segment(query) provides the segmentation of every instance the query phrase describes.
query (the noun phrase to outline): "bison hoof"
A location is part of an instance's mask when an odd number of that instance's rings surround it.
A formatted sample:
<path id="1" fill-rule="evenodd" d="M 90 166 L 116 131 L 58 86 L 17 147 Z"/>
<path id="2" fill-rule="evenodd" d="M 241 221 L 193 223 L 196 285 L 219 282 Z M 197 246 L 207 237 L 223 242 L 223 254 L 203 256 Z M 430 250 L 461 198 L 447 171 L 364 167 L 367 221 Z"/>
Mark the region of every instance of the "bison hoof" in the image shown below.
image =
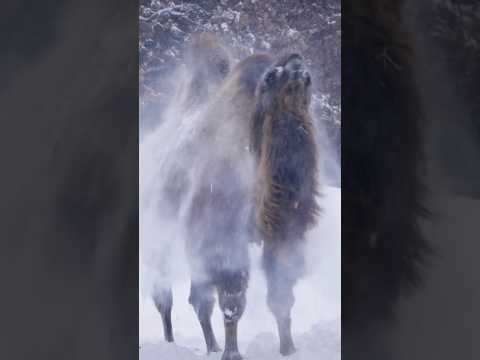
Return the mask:
<path id="1" fill-rule="evenodd" d="M 221 360 L 241 360 L 243 359 L 239 352 L 233 351 L 225 351 L 223 355 Z"/>
<path id="2" fill-rule="evenodd" d="M 165 341 L 169 343 L 173 343 L 174 341 L 174 340 L 173 336 L 169 335 L 171 336 L 165 336 Z"/>
<path id="3" fill-rule="evenodd" d="M 220 352 L 222 350 L 219 345 L 216 344 L 214 345 L 210 348 L 208 349 L 208 353 L 213 353 Z"/>
<path id="4" fill-rule="evenodd" d="M 293 344 L 285 346 L 281 346 L 280 350 L 280 354 L 284 356 L 288 356 L 294 354 L 297 350 L 294 346 Z"/>

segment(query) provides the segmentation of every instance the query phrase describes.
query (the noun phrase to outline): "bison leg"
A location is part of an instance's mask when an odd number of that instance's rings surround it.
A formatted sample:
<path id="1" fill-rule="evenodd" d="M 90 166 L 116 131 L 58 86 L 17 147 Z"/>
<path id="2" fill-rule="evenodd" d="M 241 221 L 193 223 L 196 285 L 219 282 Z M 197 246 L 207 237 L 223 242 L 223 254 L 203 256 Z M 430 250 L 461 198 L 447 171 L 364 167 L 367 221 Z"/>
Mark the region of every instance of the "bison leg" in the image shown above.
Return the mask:
<path id="1" fill-rule="evenodd" d="M 216 340 L 211 323 L 211 318 L 215 301 L 214 296 L 214 288 L 211 284 L 203 282 L 194 282 L 192 281 L 189 301 L 196 313 L 200 323 L 204 336 L 208 353 L 217 352 L 221 350 Z"/>
<path id="2" fill-rule="evenodd" d="M 155 305 L 161 316 L 163 324 L 164 334 L 165 341 L 170 342 L 174 342 L 173 334 L 171 317 L 171 313 L 173 301 L 172 290 L 169 288 L 155 291 L 153 298 Z"/>
<path id="3" fill-rule="evenodd" d="M 285 356 L 293 353 L 296 351 L 291 334 L 291 309 L 294 303 L 293 286 L 291 282 L 282 282 L 276 274 L 268 273 L 267 271 L 268 295 L 267 294 L 268 301 L 268 305 L 276 320 L 280 343 L 280 353 Z"/>
<path id="4" fill-rule="evenodd" d="M 246 303 L 246 290 L 248 283 L 248 270 L 233 270 L 231 271 L 223 271 L 219 277 L 217 282 L 220 306 L 223 313 L 225 332 L 225 350 L 221 360 L 239 360 L 243 358 L 239 353 L 238 347 L 237 334 L 238 322 L 244 311 Z"/>
<path id="5" fill-rule="evenodd" d="M 291 332 L 291 310 L 295 301 L 293 288 L 303 268 L 303 258 L 299 252 L 294 249 L 274 251 L 272 249 L 264 248 L 263 262 L 267 283 L 267 303 L 276 320 L 280 343 L 280 353 L 285 356 L 292 354 L 296 351 Z"/>

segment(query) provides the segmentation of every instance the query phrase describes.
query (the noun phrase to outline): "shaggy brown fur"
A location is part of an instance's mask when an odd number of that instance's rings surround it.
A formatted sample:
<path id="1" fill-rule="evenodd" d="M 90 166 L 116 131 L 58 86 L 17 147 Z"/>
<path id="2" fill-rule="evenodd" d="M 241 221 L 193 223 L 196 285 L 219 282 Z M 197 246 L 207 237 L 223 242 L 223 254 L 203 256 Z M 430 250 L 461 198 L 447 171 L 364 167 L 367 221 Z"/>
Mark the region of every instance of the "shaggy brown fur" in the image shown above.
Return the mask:
<path id="1" fill-rule="evenodd" d="M 172 101 L 174 109 L 174 116 L 182 116 L 199 110 L 199 108 L 207 103 L 211 96 L 224 81 L 228 74 L 230 69 L 230 59 L 228 54 L 215 35 L 208 33 L 198 33 L 193 35 L 185 51 L 186 75 L 180 77 L 180 83 Z M 170 178 L 164 182 L 163 195 L 163 202 L 169 205 L 161 207 L 168 212 L 176 213 L 188 186 L 187 170 L 181 165 L 174 165 L 166 175 Z"/>
<path id="2" fill-rule="evenodd" d="M 228 54 L 214 35 L 203 33 L 194 35 L 185 51 L 186 73 L 179 76 L 181 82 L 172 100 L 174 111 L 171 115 L 180 116 L 180 117 L 199 110 L 201 106 L 207 103 L 211 94 L 218 88 L 227 76 L 230 68 L 230 62 Z M 169 169 L 163 180 L 161 190 L 162 200 L 158 210 L 160 216 L 171 219 L 178 217 L 180 207 L 186 196 L 191 185 L 188 171 L 189 165 L 182 162 L 187 158 L 192 158 L 192 146 L 178 150 L 178 158 L 170 158 Z M 155 287 L 152 296 L 155 304 L 163 320 L 164 332 L 164 337 L 167 342 L 174 342 L 171 318 L 171 312 L 173 300 L 171 288 L 166 287 L 163 283 Z"/>
<path id="3" fill-rule="evenodd" d="M 250 144 L 256 159 L 257 182 L 255 190 L 255 216 L 263 246 L 263 266 L 266 274 L 268 291 L 267 298 L 268 304 L 276 320 L 280 341 L 280 354 L 288 355 L 296 351 L 292 338 L 290 312 L 294 303 L 293 288 L 304 269 L 304 237 L 308 228 L 315 224 L 320 210 L 317 201 L 319 192 L 317 176 L 318 172 L 317 147 L 312 120 L 309 109 L 311 98 L 311 78 L 303 63 L 303 59 L 297 54 L 288 54 L 272 64 L 257 86 L 255 100 L 255 109 L 250 125 Z"/>
<path id="4" fill-rule="evenodd" d="M 209 95 L 216 90 L 217 86 L 219 86 L 229 73 L 230 69 L 230 58 L 228 53 L 222 45 L 217 37 L 209 33 L 198 33 L 193 35 L 191 39 L 185 55 L 187 70 L 192 76 L 188 84 L 188 92 L 186 98 L 187 102 L 186 107 L 191 108 L 200 105 L 208 100 Z"/>
<path id="5" fill-rule="evenodd" d="M 253 55 L 238 64 L 211 97 L 197 119 L 194 135 L 185 145 L 189 156 L 180 156 L 186 179 L 188 197 L 185 213 L 186 238 L 186 250 L 191 269 L 192 279 L 190 301 L 196 312 L 205 337 L 208 352 L 219 351 L 210 320 L 214 302 L 214 291 L 217 290 L 220 307 L 224 314 L 225 334 L 225 348 L 222 360 L 238 360 L 237 325 L 246 305 L 246 292 L 249 276 L 248 245 L 256 233 L 264 243 L 263 263 L 268 283 L 268 302 L 277 321 L 280 339 L 280 352 L 285 355 L 295 352 L 290 327 L 290 311 L 293 304 L 293 287 L 303 270 L 303 241 L 306 230 L 314 224 L 319 210 L 316 200 L 318 193 L 317 168 L 317 150 L 309 108 L 311 95 L 311 78 L 299 55 L 291 54 L 276 61 L 268 55 Z M 171 296 L 163 296 L 168 306 L 158 306 L 165 314 L 164 318 L 170 322 Z M 172 177 L 176 184 L 182 183 L 178 178 Z M 252 221 L 253 216 L 257 216 L 258 222 Z M 171 323 L 167 328 L 171 332 Z"/>
<path id="6" fill-rule="evenodd" d="M 255 115 L 252 120 L 251 131 L 252 146 L 258 161 L 257 214 L 258 225 L 265 241 L 295 241 L 302 238 L 309 227 L 315 224 L 319 210 L 316 198 L 318 194 L 317 147 L 310 110 L 310 88 L 301 86 L 295 79 L 282 78 L 283 74 L 278 74 L 279 69 L 284 67 L 285 63 L 297 55 L 292 55 L 277 62 L 274 72 L 266 75 L 266 82 L 269 76 L 278 77 L 278 83 L 262 84 L 257 91 Z"/>

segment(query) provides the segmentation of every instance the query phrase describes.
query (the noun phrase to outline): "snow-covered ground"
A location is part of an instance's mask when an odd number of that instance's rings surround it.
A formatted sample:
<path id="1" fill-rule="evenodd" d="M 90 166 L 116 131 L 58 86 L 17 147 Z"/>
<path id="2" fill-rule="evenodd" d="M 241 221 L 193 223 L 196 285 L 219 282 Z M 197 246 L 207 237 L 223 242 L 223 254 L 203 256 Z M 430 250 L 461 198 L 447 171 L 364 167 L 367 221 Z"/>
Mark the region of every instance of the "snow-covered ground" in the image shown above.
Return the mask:
<path id="1" fill-rule="evenodd" d="M 286 358 L 289 360 L 334 360 L 340 359 L 340 334 L 339 330 L 340 326 L 339 321 L 334 321 L 321 325 L 317 325 L 308 332 L 297 336 L 296 342 L 299 350 L 294 354 Z M 190 347 L 184 344 L 170 344 L 162 341 L 156 344 L 145 344 L 141 345 L 140 354 L 140 360 L 168 360 L 172 359 L 177 360 L 221 360 L 221 353 L 217 353 L 209 355 L 204 355 L 204 351 L 200 349 Z M 248 345 L 244 346 L 245 350 L 243 353 L 245 360 L 268 360 L 287 359 L 278 354 L 277 339 L 272 333 L 261 333 L 256 336 Z"/>
<path id="2" fill-rule="evenodd" d="M 295 289 L 296 302 L 292 314 L 292 326 L 298 352 L 288 358 L 292 360 L 331 360 L 340 359 L 340 329 L 341 283 L 340 268 L 341 248 L 340 244 L 341 192 L 339 188 L 325 187 L 321 201 L 324 212 L 319 225 L 310 232 L 307 255 L 308 273 L 298 284 Z M 188 303 L 189 279 L 187 268 L 180 263 L 183 259 L 177 259 L 179 272 L 175 277 L 173 288 L 174 295 L 173 320 L 175 344 L 168 344 L 163 341 L 163 333 L 161 320 L 150 298 L 140 294 L 139 324 L 140 360 L 195 360 L 204 359 L 215 360 L 221 358 L 221 354 L 205 355 L 205 347 L 200 327 L 193 310 Z M 252 274 L 248 294 L 247 307 L 239 326 L 239 348 L 246 359 L 259 359 L 266 360 L 281 359 L 278 349 L 277 335 L 274 320 L 266 305 L 266 289 L 264 277 L 259 267 L 260 248 L 252 246 L 251 250 L 252 262 Z M 220 311 L 216 306 L 212 321 L 219 343 L 223 345 L 223 325 Z"/>

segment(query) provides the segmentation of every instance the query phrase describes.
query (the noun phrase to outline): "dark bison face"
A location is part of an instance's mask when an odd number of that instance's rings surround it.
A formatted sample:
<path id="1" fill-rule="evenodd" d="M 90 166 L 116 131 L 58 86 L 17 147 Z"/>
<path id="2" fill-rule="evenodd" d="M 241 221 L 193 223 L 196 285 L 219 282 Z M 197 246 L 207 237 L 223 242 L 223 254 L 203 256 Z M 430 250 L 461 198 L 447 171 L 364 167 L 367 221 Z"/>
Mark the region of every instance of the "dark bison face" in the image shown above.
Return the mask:
<path id="1" fill-rule="evenodd" d="M 268 97 L 284 110 L 296 113 L 301 113 L 307 110 L 311 100 L 311 75 L 305 66 L 303 58 L 297 54 L 289 54 L 280 59 L 265 73 L 261 83 L 259 91 L 261 95 Z"/>

